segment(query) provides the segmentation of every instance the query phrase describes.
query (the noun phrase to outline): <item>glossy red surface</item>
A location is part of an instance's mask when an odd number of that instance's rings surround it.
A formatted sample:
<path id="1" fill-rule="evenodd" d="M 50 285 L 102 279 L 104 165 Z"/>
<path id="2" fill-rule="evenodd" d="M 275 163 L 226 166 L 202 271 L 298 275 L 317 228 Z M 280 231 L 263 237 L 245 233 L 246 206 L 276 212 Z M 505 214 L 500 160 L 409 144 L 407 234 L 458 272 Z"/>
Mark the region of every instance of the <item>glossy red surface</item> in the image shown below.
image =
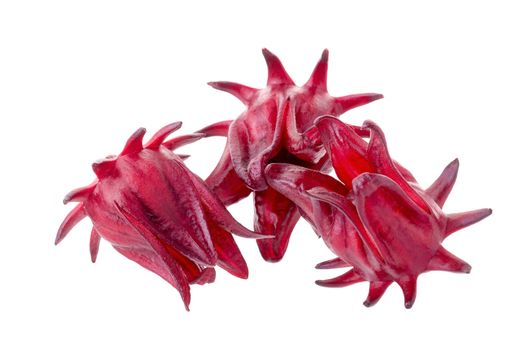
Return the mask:
<path id="1" fill-rule="evenodd" d="M 248 278 L 248 268 L 231 234 L 258 239 L 264 237 L 245 228 L 232 217 L 217 196 L 207 189 L 203 181 L 186 167 L 181 158 L 169 150 L 199 139 L 201 134 L 181 136 L 165 141 L 166 137 L 180 127 L 182 123 L 173 123 L 160 130 L 144 146 L 142 140 L 146 131 L 142 127 L 130 137 L 120 155 L 108 157 L 92 164 L 98 179 L 88 186 L 71 191 L 64 199 L 64 203 L 79 202 L 64 220 L 57 233 L 56 244 L 60 242 L 80 220 L 88 216 L 93 224 L 90 241 L 91 261 L 96 262 L 101 237 L 107 241 L 121 254 L 163 278 L 178 290 L 187 309 L 190 303 L 190 284 L 212 283 L 215 278 L 214 266 L 219 266 L 235 276 L 242 278 Z"/>
<path id="2" fill-rule="evenodd" d="M 208 83 L 214 88 L 225 91 L 233 95 L 246 105 L 246 110 L 234 120 L 215 124 L 200 131 L 208 136 L 227 136 L 227 143 L 222 157 L 214 170 L 206 180 L 206 184 L 221 198 L 226 205 L 232 204 L 254 192 L 255 217 L 254 230 L 275 235 L 275 239 L 257 241 L 263 258 L 269 261 L 280 261 L 286 251 L 291 232 L 300 217 L 294 203 L 288 200 L 279 193 L 269 189 L 264 176 L 264 169 L 269 163 L 280 162 L 299 165 L 316 170 L 326 170 L 330 168 L 330 163 L 313 122 L 317 117 L 327 114 L 338 116 L 351 109 L 384 97 L 379 94 L 369 93 L 335 97 L 330 96 L 327 89 L 328 50 L 324 51 L 308 81 L 302 86 L 297 86 L 289 76 L 279 59 L 268 50 L 264 48 L 263 53 L 268 69 L 267 87 L 260 89 L 256 89 L 235 83 L 222 81 Z"/>
<path id="3" fill-rule="evenodd" d="M 364 281 L 370 282 L 370 292 L 364 304 L 369 307 L 377 302 L 391 283 L 396 282 L 403 290 L 406 308 L 412 307 L 416 297 L 417 276 L 424 272 L 435 270 L 469 273 L 471 268 L 467 263 L 456 257 L 442 247 L 441 243 L 449 235 L 482 219 L 491 214 L 491 209 L 482 209 L 463 213 L 445 214 L 441 209 L 456 180 L 459 163 L 456 159 L 448 165 L 438 179 L 426 191 L 420 187 L 410 172 L 390 158 L 383 133 L 377 125 L 368 121 L 362 126 L 370 131 L 370 142 L 365 142 L 352 128 L 333 117 L 325 116 L 317 119 L 315 124 L 340 181 L 318 171 L 290 164 L 271 164 L 266 167 L 266 178 L 270 186 L 294 202 L 331 250 L 337 255 L 336 259 L 319 264 L 317 268 L 331 268 L 352 267 L 349 271 L 333 279 L 317 281 L 319 285 L 329 287 L 341 287 Z"/>

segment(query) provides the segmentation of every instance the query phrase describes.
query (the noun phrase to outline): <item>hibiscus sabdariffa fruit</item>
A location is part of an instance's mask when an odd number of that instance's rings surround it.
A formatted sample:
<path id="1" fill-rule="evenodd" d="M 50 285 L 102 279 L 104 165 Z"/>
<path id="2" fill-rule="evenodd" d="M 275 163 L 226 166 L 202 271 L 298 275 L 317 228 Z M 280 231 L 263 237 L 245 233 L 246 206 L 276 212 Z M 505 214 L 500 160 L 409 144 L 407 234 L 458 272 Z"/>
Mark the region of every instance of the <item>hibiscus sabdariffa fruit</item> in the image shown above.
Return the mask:
<path id="1" fill-rule="evenodd" d="M 60 242 L 78 222 L 87 216 L 93 223 L 90 242 L 92 262 L 96 260 L 100 239 L 104 238 L 121 254 L 162 277 L 179 291 L 187 310 L 190 302 L 190 284 L 212 283 L 215 278 L 214 266 L 219 266 L 235 276 L 242 278 L 248 278 L 248 268 L 231 234 L 253 238 L 267 237 L 254 233 L 235 221 L 218 198 L 207 188 L 202 180 L 185 166 L 182 158 L 170 151 L 200 138 L 202 134 L 184 135 L 165 141 L 166 137 L 182 126 L 179 122 L 168 125 L 155 134 L 150 141 L 143 145 L 144 128 L 138 129 L 129 139 L 119 156 L 110 156 L 94 163 L 93 168 L 97 178 L 91 185 L 74 190 L 65 196 L 64 203 L 80 202 L 67 216 L 58 230 L 56 244 Z"/>
<path id="2" fill-rule="evenodd" d="M 391 159 L 387 149 L 384 135 L 378 126 L 371 122 L 365 122 L 364 127 L 370 131 L 370 139 L 367 144 L 352 128 L 333 117 L 327 116 L 317 119 L 315 124 L 338 177 L 342 182 L 320 172 L 295 165 L 285 164 L 271 164 L 266 167 L 266 179 L 271 187 L 294 202 L 301 210 L 302 214 L 338 258 L 319 264 L 317 268 L 352 268 L 347 272 L 330 280 L 316 281 L 319 285 L 329 287 L 341 287 L 364 281 L 370 282 L 369 294 L 364 304 L 368 306 L 374 305 L 393 282 L 397 283 L 403 291 L 406 307 L 410 308 L 415 301 L 417 277 L 423 272 L 437 270 L 468 273 L 472 267 L 446 250 L 441 244 L 447 236 L 492 214 L 489 208 L 454 214 L 444 214 L 442 208 L 456 180 L 459 163 L 456 159 L 448 165 L 438 179 L 426 190 L 422 189 L 409 171 Z"/>
<path id="3" fill-rule="evenodd" d="M 292 231 L 300 216 L 296 205 L 280 193 L 269 187 L 264 176 L 264 169 L 268 163 L 279 162 L 300 165 L 307 168 L 324 171 L 330 170 L 330 162 L 312 122 L 318 117 L 327 114 L 338 116 L 351 109 L 382 98 L 380 94 L 371 93 L 334 97 L 330 96 L 327 89 L 328 50 L 324 51 L 309 80 L 302 86 L 297 86 L 288 75 L 279 59 L 265 48 L 263 54 L 268 67 L 268 79 L 266 88 L 256 89 L 235 83 L 222 81 L 209 83 L 214 88 L 228 92 L 240 99 L 246 106 L 246 110 L 235 120 L 216 123 L 200 131 L 208 136 L 227 136 L 226 148 L 217 166 L 205 181 L 208 187 L 217 194 L 226 205 L 234 203 L 254 192 L 255 217 L 254 230 L 275 235 L 274 239 L 261 240 L 257 241 L 263 258 L 269 261 L 278 261 L 283 257 Z"/>

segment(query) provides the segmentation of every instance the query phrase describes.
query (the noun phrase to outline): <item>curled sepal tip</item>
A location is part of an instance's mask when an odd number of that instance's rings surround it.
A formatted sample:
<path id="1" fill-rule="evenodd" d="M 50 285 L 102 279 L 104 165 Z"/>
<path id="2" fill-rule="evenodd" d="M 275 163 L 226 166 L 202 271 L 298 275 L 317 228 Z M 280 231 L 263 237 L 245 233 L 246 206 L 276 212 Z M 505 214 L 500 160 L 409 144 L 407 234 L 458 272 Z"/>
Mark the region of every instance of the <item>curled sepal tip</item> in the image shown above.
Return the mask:
<path id="1" fill-rule="evenodd" d="M 84 204 L 80 202 L 66 217 L 60 226 L 57 233 L 55 240 L 55 245 L 59 244 L 66 236 L 71 230 L 71 229 L 88 215 L 85 213 Z"/>
<path id="2" fill-rule="evenodd" d="M 373 306 L 374 305 L 378 302 L 392 282 L 393 281 L 372 281 L 371 283 L 370 281 L 369 292 L 367 298 L 363 303 L 364 306 L 369 307 Z"/>
<path id="3" fill-rule="evenodd" d="M 178 121 L 180 122 L 175 122 L 167 125 L 162 128 L 154 134 L 150 140 L 145 144 L 144 148 L 153 149 L 157 149 L 162 145 L 164 141 L 169 135 L 182 127 L 182 122 Z"/>
<path id="4" fill-rule="evenodd" d="M 138 130 L 134 132 L 128 140 L 122 151 L 120 155 L 122 156 L 139 153 L 143 148 L 143 138 L 146 132 L 146 128 L 139 128 Z"/>
<path id="5" fill-rule="evenodd" d="M 231 82 L 223 81 L 218 81 L 214 82 L 208 82 L 208 85 L 218 90 L 224 91 L 229 93 L 236 97 L 245 104 L 248 104 L 256 94 L 258 90 L 241 84 Z"/>

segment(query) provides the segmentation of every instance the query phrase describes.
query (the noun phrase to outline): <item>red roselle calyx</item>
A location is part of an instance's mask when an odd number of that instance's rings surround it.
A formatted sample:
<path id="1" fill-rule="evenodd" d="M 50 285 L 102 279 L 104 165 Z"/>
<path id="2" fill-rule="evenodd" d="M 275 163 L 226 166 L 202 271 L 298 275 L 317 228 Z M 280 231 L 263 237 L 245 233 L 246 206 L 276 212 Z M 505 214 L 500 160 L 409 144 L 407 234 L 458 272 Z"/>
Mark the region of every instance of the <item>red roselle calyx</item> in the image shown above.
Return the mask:
<path id="1" fill-rule="evenodd" d="M 180 122 L 168 125 L 155 134 L 144 146 L 142 140 L 146 130 L 141 127 L 129 139 L 119 156 L 111 156 L 92 164 L 98 179 L 90 185 L 73 191 L 66 195 L 64 202 L 80 202 L 67 216 L 58 230 L 56 245 L 60 242 L 79 221 L 88 216 L 93 224 L 90 242 L 91 261 L 95 262 L 101 237 L 105 239 L 121 254 L 162 277 L 179 291 L 187 310 L 190 302 L 190 284 L 201 284 L 214 282 L 215 276 L 214 266 L 218 265 L 235 276 L 242 278 L 248 278 L 248 268 L 231 234 L 231 232 L 243 237 L 260 238 L 267 237 L 250 231 L 234 220 L 216 195 L 209 191 L 202 180 L 185 166 L 181 158 L 170 151 L 202 137 L 202 134 L 185 135 L 165 141 L 166 137 L 181 126 Z"/>
<path id="2" fill-rule="evenodd" d="M 407 309 L 413 305 L 416 295 L 416 282 L 418 275 L 426 271 L 439 270 L 468 273 L 472 267 L 447 251 L 441 244 L 447 236 L 492 214 L 490 209 L 481 209 L 462 213 L 446 214 L 441 209 L 455 182 L 459 164 L 457 159 L 450 163 L 436 181 L 426 191 L 420 187 L 410 172 L 390 158 L 383 133 L 379 127 L 371 122 L 365 122 L 364 127 L 370 131 L 370 140 L 367 144 L 353 129 L 335 118 L 327 116 L 317 119 L 315 124 L 337 174 L 342 183 L 329 176 L 317 171 L 290 164 L 269 164 L 266 169 L 267 181 L 274 189 L 294 202 L 337 258 L 320 264 L 317 268 L 331 268 L 352 267 L 349 271 L 335 278 L 317 282 L 320 286 L 341 287 L 364 281 L 370 282 L 370 290 L 364 305 L 371 306 L 377 302 L 391 283 L 396 282 L 402 289 Z"/>
<path id="3" fill-rule="evenodd" d="M 209 136 L 228 136 L 227 145 L 217 166 L 205 181 L 212 191 L 216 193 L 227 206 L 254 192 L 255 216 L 254 230 L 275 235 L 275 239 L 259 240 L 258 244 L 262 255 L 266 260 L 277 261 L 282 258 L 286 250 L 291 233 L 300 216 L 296 205 L 284 196 L 268 186 L 263 173 L 267 164 L 274 162 L 281 162 L 300 165 L 307 168 L 324 171 L 330 169 L 330 163 L 313 123 L 316 117 L 326 114 L 337 116 L 351 109 L 379 99 L 383 95 L 372 93 L 333 97 L 328 94 L 327 87 L 328 50 L 324 51 L 307 83 L 302 86 L 296 86 L 285 70 L 279 59 L 265 48 L 263 54 L 268 67 L 268 79 L 266 88 L 256 89 L 235 83 L 222 81 L 209 83 L 214 88 L 228 92 L 241 100 L 246 106 L 246 110 L 235 120 L 216 123 L 199 131 Z"/>

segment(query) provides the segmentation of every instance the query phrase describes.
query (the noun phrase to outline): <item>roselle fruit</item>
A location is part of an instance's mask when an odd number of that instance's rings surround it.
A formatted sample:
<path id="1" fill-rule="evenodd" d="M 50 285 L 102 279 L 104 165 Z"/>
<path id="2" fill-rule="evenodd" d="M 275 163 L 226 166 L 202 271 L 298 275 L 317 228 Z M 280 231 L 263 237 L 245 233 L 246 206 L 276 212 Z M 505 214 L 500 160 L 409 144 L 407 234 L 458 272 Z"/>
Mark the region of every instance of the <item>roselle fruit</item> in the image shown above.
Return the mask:
<path id="1" fill-rule="evenodd" d="M 209 83 L 212 87 L 231 93 L 246 105 L 246 110 L 235 120 L 216 123 L 199 131 L 209 136 L 227 136 L 227 143 L 223 154 L 217 166 L 205 181 L 209 188 L 219 196 L 224 204 L 228 205 L 236 202 L 253 192 L 255 209 L 254 230 L 274 235 L 275 239 L 257 240 L 262 257 L 269 261 L 280 261 L 286 251 L 291 233 L 300 216 L 296 205 L 280 193 L 269 187 L 264 176 L 264 170 L 267 164 L 274 162 L 281 162 L 300 165 L 307 168 L 324 171 L 330 170 L 330 163 L 313 123 L 316 117 L 326 114 L 338 116 L 351 109 L 382 98 L 380 94 L 371 93 L 334 97 L 330 96 L 327 89 L 328 49 L 324 51 L 308 81 L 302 86 L 295 85 L 278 58 L 268 50 L 264 49 L 263 53 L 268 69 L 267 87 L 260 89 L 256 89 L 235 83 L 222 81 Z"/>
<path id="2" fill-rule="evenodd" d="M 435 270 L 469 273 L 470 265 L 446 250 L 441 244 L 450 234 L 475 223 L 491 214 L 491 208 L 445 215 L 442 208 L 455 183 L 459 165 L 457 160 L 452 161 L 429 188 L 423 189 L 409 171 L 390 157 L 382 130 L 369 120 L 360 127 L 349 125 L 337 119 L 342 113 L 383 97 L 373 93 L 331 97 L 327 90 L 328 50 L 324 51 L 308 81 L 302 86 L 295 85 L 276 56 L 264 48 L 263 53 L 268 69 L 267 87 L 259 89 L 224 81 L 209 83 L 212 87 L 231 93 L 245 104 L 246 110 L 234 120 L 223 121 L 207 126 L 196 133 L 165 140 L 182 126 L 180 122 L 167 125 L 144 144 L 145 129 L 139 128 L 129 139 L 119 156 L 109 156 L 92 164 L 97 179 L 90 185 L 71 191 L 63 202 L 79 202 L 61 224 L 56 237 L 56 245 L 85 217 L 89 217 L 93 225 L 89 245 L 92 262 L 96 261 L 101 239 L 108 241 L 119 253 L 160 276 L 178 290 L 187 310 L 190 303 L 190 285 L 214 282 L 216 265 L 239 278 L 248 278 L 248 267 L 232 235 L 256 239 L 262 256 L 266 261 L 280 261 L 285 254 L 292 230 L 302 215 L 337 257 L 316 265 L 320 269 L 347 268 L 347 272 L 332 279 L 315 281 L 319 286 L 340 287 L 368 281 L 370 288 L 364 304 L 372 307 L 394 282 L 402 288 L 406 308 L 412 307 L 416 297 L 417 279 L 420 274 Z M 182 161 L 189 156 L 172 153 L 178 147 L 209 136 L 227 136 L 226 147 L 216 167 L 204 181 L 188 169 Z M 255 210 L 254 231 L 245 228 L 232 217 L 225 207 L 242 199 L 253 192 Z M 339 180 L 327 175 L 333 166 Z"/>
<path id="3" fill-rule="evenodd" d="M 390 158 L 383 133 L 377 125 L 369 121 L 364 123 L 364 128 L 369 130 L 371 135 L 368 144 L 350 127 L 333 117 L 325 116 L 316 120 L 315 124 L 338 177 L 342 182 L 318 171 L 295 165 L 274 163 L 266 167 L 266 180 L 271 187 L 294 202 L 300 209 L 301 213 L 338 258 L 319 264 L 317 268 L 351 268 L 346 273 L 332 279 L 317 282 L 320 286 L 341 287 L 364 281 L 370 282 L 369 293 L 364 305 L 373 306 L 394 281 L 401 287 L 405 300 L 405 307 L 410 308 L 415 302 L 417 278 L 421 273 L 436 270 L 467 273 L 471 271 L 471 266 L 442 247 L 442 241 L 451 234 L 480 220 L 491 214 L 491 209 L 482 209 L 461 213 L 445 214 L 442 208 L 456 180 L 459 163 L 456 159 L 448 165 L 436 181 L 426 191 L 420 187 L 410 172 Z"/>
<path id="4" fill-rule="evenodd" d="M 92 262 L 96 260 L 101 237 L 107 241 L 122 255 L 160 276 L 178 290 L 187 310 L 190 303 L 190 284 L 212 283 L 215 278 L 214 266 L 219 266 L 235 276 L 242 278 L 248 278 L 247 265 L 231 234 L 253 238 L 266 237 L 246 229 L 231 216 L 219 199 L 207 188 L 202 180 L 185 166 L 182 159 L 170 150 L 201 138 L 201 134 L 181 136 L 165 141 L 167 136 L 182 126 L 179 122 L 168 125 L 155 134 L 150 141 L 143 145 L 144 128 L 138 129 L 129 139 L 119 156 L 110 156 L 94 163 L 93 168 L 97 178 L 91 185 L 74 190 L 65 196 L 64 203 L 79 202 L 64 220 L 57 233 L 56 244 L 60 242 L 79 221 L 86 217 L 90 218 L 93 225 L 90 242 Z"/>

